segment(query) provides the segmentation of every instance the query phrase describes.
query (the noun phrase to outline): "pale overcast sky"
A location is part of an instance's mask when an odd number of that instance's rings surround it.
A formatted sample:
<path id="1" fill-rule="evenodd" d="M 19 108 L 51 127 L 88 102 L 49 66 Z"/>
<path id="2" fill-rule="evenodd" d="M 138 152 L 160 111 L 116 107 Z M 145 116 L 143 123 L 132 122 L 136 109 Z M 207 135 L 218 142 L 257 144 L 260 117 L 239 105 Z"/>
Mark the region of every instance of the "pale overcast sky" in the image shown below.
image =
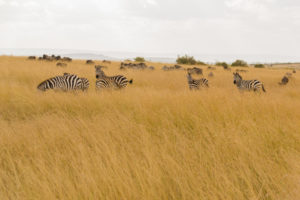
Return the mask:
<path id="1" fill-rule="evenodd" d="M 72 49 L 106 51 L 166 53 L 211 54 L 261 54 L 288 55 L 295 56 L 300 53 L 300 0 L 0 0 L 0 48 L 35 48 Z"/>

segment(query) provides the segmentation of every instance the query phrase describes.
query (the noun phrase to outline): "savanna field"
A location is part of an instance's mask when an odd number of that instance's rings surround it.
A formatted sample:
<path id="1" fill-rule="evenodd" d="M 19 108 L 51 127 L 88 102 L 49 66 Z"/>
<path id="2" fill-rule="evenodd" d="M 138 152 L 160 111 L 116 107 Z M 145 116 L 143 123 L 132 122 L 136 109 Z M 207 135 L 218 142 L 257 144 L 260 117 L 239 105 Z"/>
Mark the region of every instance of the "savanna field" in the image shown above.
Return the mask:
<path id="1" fill-rule="evenodd" d="M 203 65 L 204 77 L 208 78 L 210 87 L 199 91 L 189 91 L 185 71 L 161 71 L 162 63 L 147 63 L 156 67 L 156 71 L 119 70 L 120 62 L 113 62 L 104 70 L 107 75 L 123 74 L 129 79 L 133 78 L 133 83 L 123 90 L 95 92 L 95 65 L 87 65 L 84 61 L 76 60 L 69 63 L 67 67 L 57 67 L 55 62 L 39 61 L 30 61 L 23 57 L 9 57 L 1 56 L 0 61 L 0 199 L 123 199 L 161 199 L 264 200 L 300 200 L 300 71 L 297 72 L 286 86 L 277 85 L 283 75 L 291 70 L 283 68 L 267 68 L 261 69 L 247 68 L 248 73 L 241 73 L 244 79 L 257 79 L 264 82 L 267 93 L 239 92 L 233 82 L 233 73 L 218 67 L 213 71 L 214 77 L 208 77 L 209 70 Z M 65 73 L 77 74 L 90 80 L 89 92 L 75 92 L 67 93 L 50 91 L 38 92 L 36 88 L 38 84 L 48 78 Z"/>

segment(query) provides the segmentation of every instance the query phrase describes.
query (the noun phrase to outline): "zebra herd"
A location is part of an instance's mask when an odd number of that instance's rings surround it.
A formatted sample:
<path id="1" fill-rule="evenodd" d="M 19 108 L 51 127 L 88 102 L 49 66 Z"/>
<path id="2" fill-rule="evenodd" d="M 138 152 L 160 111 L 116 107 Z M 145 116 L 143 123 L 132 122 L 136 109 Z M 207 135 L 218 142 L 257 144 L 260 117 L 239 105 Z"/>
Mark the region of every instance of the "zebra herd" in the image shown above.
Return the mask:
<path id="1" fill-rule="evenodd" d="M 87 91 L 89 87 L 89 81 L 87 78 L 76 76 L 78 75 L 68 73 L 64 73 L 62 76 L 58 76 L 50 78 L 44 81 L 37 86 L 37 90 L 44 91 L 51 89 L 55 90 L 68 91 L 77 91 L 75 90 Z M 95 68 L 96 77 L 96 81 L 95 85 L 97 90 L 101 90 L 109 88 L 114 89 L 120 89 L 125 88 L 128 84 L 132 84 L 133 80 L 128 80 L 124 75 L 108 76 L 106 75 L 103 70 L 105 67 L 100 65 L 96 65 Z M 233 75 L 233 82 L 240 91 L 261 91 L 266 92 L 265 88 L 263 83 L 257 80 L 243 80 L 242 76 L 236 71 Z M 187 82 L 190 90 L 198 90 L 201 88 L 209 88 L 209 82 L 206 78 L 196 79 L 192 78 L 192 74 L 199 74 L 200 71 L 196 73 L 194 69 L 192 68 L 187 71 Z M 286 74 L 281 83 L 278 84 L 286 84 L 288 81 L 288 77 L 291 74 Z M 214 76 L 212 72 L 208 74 L 209 78 Z"/>
<path id="2" fill-rule="evenodd" d="M 44 81 L 37 86 L 37 89 L 41 91 L 45 91 L 50 89 L 64 91 L 74 91 L 78 90 L 87 91 L 89 87 L 89 81 L 87 78 L 81 77 L 76 76 L 78 75 L 68 73 L 64 73 L 62 76 L 58 76 L 50 78 Z M 106 76 L 103 70 L 101 69 L 104 67 L 97 65 L 99 66 L 95 66 L 96 74 L 96 89 L 99 90 L 106 88 L 119 89 L 125 88 L 129 82 L 130 85 L 133 81 L 132 79 L 128 80 L 125 76 L 121 75 L 113 76 Z"/>
<path id="3" fill-rule="evenodd" d="M 264 92 L 266 92 L 263 83 L 257 80 L 243 80 L 241 75 L 237 72 L 232 74 L 234 75 L 234 80 L 233 82 L 237 87 L 240 91 L 257 91 L 261 90 Z M 197 79 L 193 79 L 191 74 L 189 71 L 187 74 L 187 79 L 190 91 L 191 90 L 198 90 L 202 87 L 208 88 L 209 87 L 208 80 L 205 78 Z"/>

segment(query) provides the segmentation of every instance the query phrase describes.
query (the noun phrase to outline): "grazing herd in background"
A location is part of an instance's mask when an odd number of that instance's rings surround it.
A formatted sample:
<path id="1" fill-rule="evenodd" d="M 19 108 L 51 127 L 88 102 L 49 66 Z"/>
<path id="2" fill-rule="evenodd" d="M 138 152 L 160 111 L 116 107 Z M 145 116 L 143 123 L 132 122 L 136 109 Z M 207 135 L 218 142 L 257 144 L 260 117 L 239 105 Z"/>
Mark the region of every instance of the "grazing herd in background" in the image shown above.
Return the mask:
<path id="1" fill-rule="evenodd" d="M 49 90 L 49 89 L 65 91 L 73 91 L 78 90 L 87 91 L 89 87 L 89 80 L 83 77 L 79 77 L 74 74 L 65 73 L 61 76 L 58 76 L 50 78 L 44 81 L 37 86 L 38 90 L 43 91 Z M 133 80 L 128 80 L 124 75 L 108 76 L 102 71 L 108 67 L 100 65 L 95 65 L 96 77 L 96 90 L 100 90 L 109 88 L 114 89 L 120 89 L 125 88 L 128 84 L 132 84 Z M 182 66 L 176 64 L 172 66 L 163 66 L 162 69 L 164 71 L 183 70 L 187 70 L 187 79 L 188 85 L 190 90 L 198 90 L 203 87 L 204 88 L 208 88 L 209 86 L 207 78 L 194 79 L 192 76 L 193 74 L 198 75 L 203 75 L 203 69 L 196 67 L 184 69 Z M 247 73 L 248 70 L 241 69 L 237 69 L 233 74 L 234 83 L 240 91 L 261 91 L 266 92 L 263 83 L 257 80 L 245 80 L 244 81 L 240 73 Z M 73 60 L 68 57 L 54 56 L 56 55 L 49 56 L 44 54 L 42 57 L 29 56 L 28 59 L 33 60 L 58 61 L 55 65 L 61 67 L 65 67 L 68 65 L 64 62 L 70 62 Z M 155 70 L 154 66 L 148 66 L 144 62 L 139 63 L 121 62 L 119 70 L 135 69 L 140 70 Z M 295 68 L 291 73 L 287 72 L 278 84 L 281 85 L 286 85 L 293 76 L 292 74 L 296 72 Z M 94 60 L 86 60 L 86 64 L 95 64 Z M 208 66 L 206 70 L 216 70 L 215 67 Z M 208 73 L 208 77 L 214 77 L 214 73 L 212 71 Z M 111 61 L 103 60 L 102 63 L 111 64 Z M 224 66 L 224 70 L 232 70 L 229 68 Z"/>

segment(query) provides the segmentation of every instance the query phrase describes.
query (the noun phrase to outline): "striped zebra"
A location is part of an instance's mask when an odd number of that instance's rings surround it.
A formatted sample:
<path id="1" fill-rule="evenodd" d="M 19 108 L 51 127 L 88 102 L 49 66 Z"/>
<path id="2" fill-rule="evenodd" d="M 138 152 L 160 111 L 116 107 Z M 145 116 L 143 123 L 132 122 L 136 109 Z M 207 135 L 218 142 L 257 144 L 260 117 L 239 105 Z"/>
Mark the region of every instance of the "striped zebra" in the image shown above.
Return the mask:
<path id="1" fill-rule="evenodd" d="M 187 76 L 188 83 L 190 91 L 191 90 L 197 90 L 201 88 L 199 87 L 209 87 L 208 82 L 209 81 L 205 78 L 197 79 L 193 79 L 190 73 L 188 73 Z"/>
<path id="2" fill-rule="evenodd" d="M 267 92 L 266 91 L 264 87 L 263 83 L 257 80 L 243 80 L 241 75 L 238 73 L 233 73 L 234 77 L 234 81 L 233 83 L 237 86 L 240 91 L 245 90 L 251 91 L 251 90 L 255 91 L 259 91 L 261 88 L 263 92 Z"/>
<path id="3" fill-rule="evenodd" d="M 87 91 L 89 87 L 89 80 L 87 78 L 81 77 L 80 78 L 82 81 L 82 85 L 81 83 L 80 89 L 83 91 Z"/>
<path id="4" fill-rule="evenodd" d="M 77 90 L 85 90 L 88 88 L 89 84 L 90 83 L 86 83 L 86 80 L 84 81 L 76 75 L 67 73 L 64 73 L 63 76 L 59 76 L 53 77 L 44 81 L 37 86 L 37 89 L 41 91 L 45 91 L 50 89 L 66 91 Z"/>
<path id="5" fill-rule="evenodd" d="M 111 76 L 106 76 L 103 70 L 102 71 L 102 66 L 95 66 L 96 74 L 96 89 L 106 88 L 121 89 L 126 87 L 128 83 L 131 84 L 132 84 L 133 80 L 132 79 L 128 81 L 128 80 L 125 76 L 121 75 Z"/>

